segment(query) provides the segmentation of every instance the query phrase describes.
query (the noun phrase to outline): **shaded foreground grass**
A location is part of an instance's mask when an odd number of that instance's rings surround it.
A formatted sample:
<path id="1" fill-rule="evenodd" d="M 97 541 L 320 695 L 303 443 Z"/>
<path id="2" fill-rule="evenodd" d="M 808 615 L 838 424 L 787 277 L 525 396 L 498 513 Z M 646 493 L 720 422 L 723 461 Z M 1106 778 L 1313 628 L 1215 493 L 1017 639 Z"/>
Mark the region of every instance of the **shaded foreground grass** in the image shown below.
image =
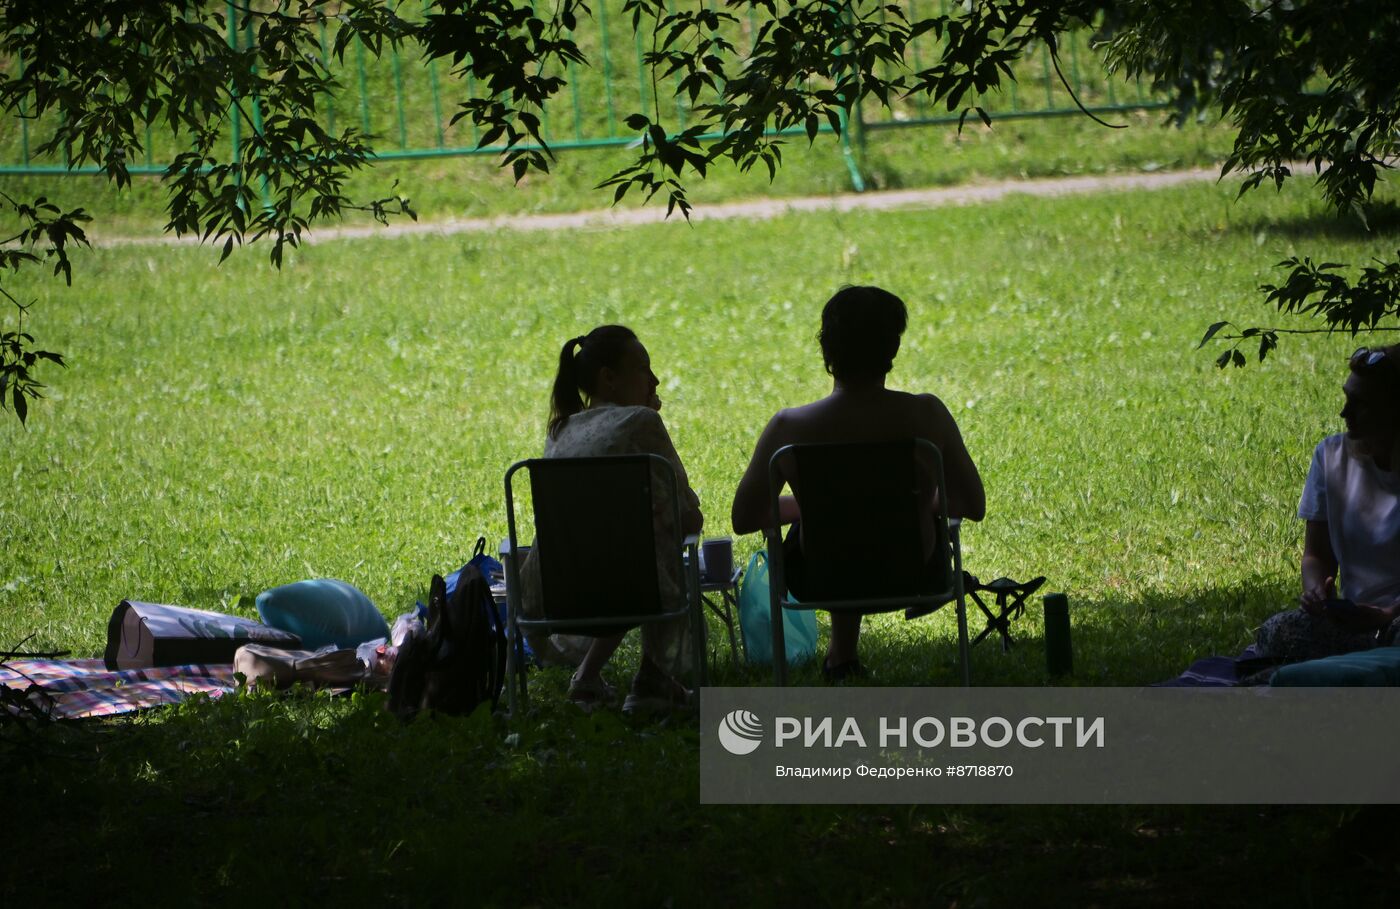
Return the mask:
<path id="1" fill-rule="evenodd" d="M 548 711 L 511 726 L 520 736 L 513 746 L 505 724 L 482 713 L 468 720 L 423 720 L 405 728 L 380 711 L 375 696 L 337 704 L 311 699 L 281 703 L 260 697 L 188 704 L 161 723 L 141 720 L 50 735 L 44 772 L 12 766 L 11 775 L 54 781 L 9 803 L 33 833 L 62 838 L 65 869 L 26 867 L 7 881 L 12 903 L 287 904 L 639 905 L 992 906 L 1174 906 L 1238 901 L 1248 905 L 1381 905 L 1389 877 L 1350 854 L 1352 828 L 1380 832 L 1372 816 L 1341 809 L 1190 807 L 696 806 L 696 732 L 692 724 L 634 727 L 616 714 Z M 40 791 L 56 809 L 35 815 Z"/>
<path id="2" fill-rule="evenodd" d="M 391 615 L 413 602 L 429 573 L 460 564 L 477 535 L 503 536 L 500 479 L 510 461 L 539 451 L 551 366 L 561 340 L 604 320 L 632 324 L 653 352 L 668 420 L 714 531 L 724 532 L 730 495 L 762 421 L 779 405 L 819 396 L 827 386 L 813 338 L 821 302 L 842 282 L 878 282 L 907 298 L 912 318 L 892 383 L 940 393 L 959 420 L 988 485 L 988 521 L 966 531 L 968 568 L 982 576 L 1043 574 L 1071 596 L 1078 684 L 1137 685 L 1167 677 L 1204 652 L 1238 650 L 1259 620 L 1291 599 L 1301 534 L 1292 514 L 1313 443 L 1336 428 L 1346 339 L 1291 340 L 1265 368 L 1219 373 L 1193 343 L 1217 317 L 1264 318 L 1254 287 L 1291 251 L 1352 263 L 1393 249 L 1400 234 L 1317 230 L 1318 210 L 1302 191 L 1231 204 L 1231 186 L 1194 188 L 919 212 L 792 215 L 765 222 L 701 222 L 549 236 L 508 234 L 327 243 L 299 251 L 280 274 L 248 255 L 216 269 L 209 249 L 100 250 L 46 320 L 72 362 L 24 433 L 10 426 L 0 507 L 0 640 L 97 651 L 108 612 L 123 596 L 249 613 L 252 593 L 307 575 L 351 580 Z M 108 892 L 223 903 L 265 886 L 287 901 L 454 898 L 489 904 L 742 902 L 893 905 L 1164 904 L 1232 898 L 1288 904 L 1366 902 L 1392 867 L 1350 857 L 1346 875 L 1329 870 L 1348 810 L 1273 808 L 699 808 L 694 722 L 635 726 L 611 713 L 579 718 L 562 706 L 563 673 L 539 673 L 531 715 L 391 724 L 372 695 L 341 702 L 236 698 L 117 723 L 68 728 L 4 750 L 9 810 L 35 842 L 64 843 L 72 865 L 5 874 L 6 896 L 84 901 Z M 878 618 L 862 646 L 880 685 L 954 683 L 951 615 L 920 623 Z M 974 679 L 982 685 L 1045 684 L 1036 609 L 1011 653 L 974 652 Z M 719 660 L 720 684 L 764 684 L 765 674 Z"/>

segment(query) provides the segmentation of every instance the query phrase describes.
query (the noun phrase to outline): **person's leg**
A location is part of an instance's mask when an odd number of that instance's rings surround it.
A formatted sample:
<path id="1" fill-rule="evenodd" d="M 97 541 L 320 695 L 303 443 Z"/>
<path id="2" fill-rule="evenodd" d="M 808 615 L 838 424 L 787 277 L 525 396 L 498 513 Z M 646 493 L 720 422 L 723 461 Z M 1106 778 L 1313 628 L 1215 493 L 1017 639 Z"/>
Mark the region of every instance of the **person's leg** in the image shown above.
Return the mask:
<path id="1" fill-rule="evenodd" d="M 598 637 L 594 639 L 573 677 L 576 683 L 582 681 L 592 681 L 601 677 L 601 671 L 623 640 L 624 634 L 619 634 L 608 637 Z"/>
<path id="2" fill-rule="evenodd" d="M 624 712 L 668 710 L 690 705 L 693 693 L 677 680 L 671 671 L 683 665 L 689 647 L 696 646 L 690 639 L 685 618 L 672 621 L 644 625 L 642 629 L 642 651 L 641 662 L 623 707 Z"/>
<path id="3" fill-rule="evenodd" d="M 602 677 L 602 670 L 623 639 L 624 633 L 610 636 L 594 638 L 571 680 L 567 698 L 587 710 L 610 701 L 617 695 Z"/>
<path id="4" fill-rule="evenodd" d="M 862 616 L 858 613 L 833 613 L 831 615 L 831 633 L 824 668 L 828 670 L 836 669 L 855 663 L 857 659 L 858 645 Z"/>
<path id="5" fill-rule="evenodd" d="M 694 646 L 688 618 L 682 617 L 669 621 L 648 623 L 641 626 L 641 652 L 643 664 L 649 662 L 665 676 L 680 678 L 689 675 L 693 662 Z"/>

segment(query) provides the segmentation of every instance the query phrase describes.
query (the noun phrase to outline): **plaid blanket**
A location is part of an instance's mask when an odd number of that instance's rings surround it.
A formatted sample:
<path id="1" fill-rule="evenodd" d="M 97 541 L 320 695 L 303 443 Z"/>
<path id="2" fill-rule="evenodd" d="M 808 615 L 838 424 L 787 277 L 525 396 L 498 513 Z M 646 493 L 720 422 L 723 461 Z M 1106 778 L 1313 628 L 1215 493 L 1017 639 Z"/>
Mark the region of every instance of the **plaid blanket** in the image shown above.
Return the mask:
<path id="1" fill-rule="evenodd" d="M 1211 656 L 1195 661 L 1180 676 L 1164 682 L 1156 683 L 1153 687 L 1234 687 L 1245 683 L 1259 684 L 1250 678 L 1263 670 L 1276 666 L 1278 661 L 1258 656 L 1255 645 L 1251 644 L 1237 657 Z"/>
<path id="2" fill-rule="evenodd" d="M 68 719 L 108 716 L 182 701 L 191 694 L 201 692 L 217 697 L 236 688 L 232 665 L 190 665 L 114 671 L 108 670 L 101 659 L 66 660 L 16 659 L 0 664 L 0 685 L 26 693 L 31 704 L 55 717 Z"/>

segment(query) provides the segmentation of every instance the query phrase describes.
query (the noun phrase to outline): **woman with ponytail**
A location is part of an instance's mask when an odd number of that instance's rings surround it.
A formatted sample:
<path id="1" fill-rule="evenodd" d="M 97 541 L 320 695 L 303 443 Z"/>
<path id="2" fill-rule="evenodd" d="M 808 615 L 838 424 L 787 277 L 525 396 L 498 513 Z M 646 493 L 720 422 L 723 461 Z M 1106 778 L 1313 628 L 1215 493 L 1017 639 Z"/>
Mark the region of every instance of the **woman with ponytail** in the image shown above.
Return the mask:
<path id="1" fill-rule="evenodd" d="M 657 525 L 658 575 L 665 597 L 678 601 L 683 595 L 683 580 L 677 573 L 675 555 L 685 534 L 700 532 L 703 520 L 698 501 L 659 413 L 662 404 L 655 391 L 659 384 L 646 349 L 629 328 L 607 324 L 566 342 L 561 349 L 553 387 L 545 447 L 545 458 L 655 453 L 672 462 L 681 496 L 681 527 L 670 527 L 672 510 L 664 508 Z M 627 712 L 684 705 L 691 695 L 671 674 L 686 662 L 685 620 L 642 626 L 642 661 L 623 708 Z M 555 635 L 548 641 L 530 641 L 537 654 L 552 654 L 577 663 L 568 698 L 588 709 L 610 700 L 615 692 L 602 678 L 602 669 L 623 639 L 621 634 L 605 638 L 583 638 Z M 530 557 L 522 568 L 525 613 L 540 615 L 538 568 Z"/>

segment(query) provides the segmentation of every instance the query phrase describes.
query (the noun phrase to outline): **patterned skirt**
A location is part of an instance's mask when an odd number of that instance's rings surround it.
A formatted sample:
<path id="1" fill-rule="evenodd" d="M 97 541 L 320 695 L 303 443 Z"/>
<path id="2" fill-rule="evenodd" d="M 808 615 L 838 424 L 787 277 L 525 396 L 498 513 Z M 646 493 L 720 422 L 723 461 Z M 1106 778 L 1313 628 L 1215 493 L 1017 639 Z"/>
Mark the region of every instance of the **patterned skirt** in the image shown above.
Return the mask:
<path id="1" fill-rule="evenodd" d="M 1393 644 L 1400 629 L 1400 618 L 1380 631 L 1354 631 L 1345 628 L 1327 615 L 1312 615 L 1298 608 L 1271 615 L 1256 632 L 1255 645 L 1260 656 L 1272 657 L 1287 663 L 1299 662 L 1370 649 Z"/>

